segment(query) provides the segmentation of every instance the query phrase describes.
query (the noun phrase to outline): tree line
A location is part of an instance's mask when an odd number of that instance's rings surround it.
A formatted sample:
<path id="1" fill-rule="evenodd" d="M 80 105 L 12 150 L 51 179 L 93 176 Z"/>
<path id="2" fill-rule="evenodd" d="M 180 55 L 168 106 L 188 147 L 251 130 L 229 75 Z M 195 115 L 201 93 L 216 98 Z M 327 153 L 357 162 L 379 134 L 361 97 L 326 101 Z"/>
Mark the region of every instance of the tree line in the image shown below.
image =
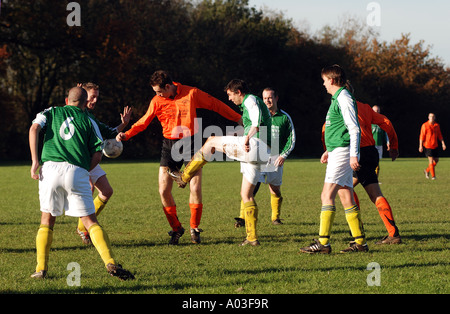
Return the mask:
<path id="1" fill-rule="evenodd" d="M 317 158 L 322 152 L 321 129 L 330 101 L 322 84 L 320 70 L 327 65 L 340 64 L 347 72 L 359 101 L 380 106 L 383 112 L 393 123 L 398 135 L 401 157 L 418 156 L 418 138 L 421 124 L 426 121 L 429 112 L 434 112 L 441 123 L 444 138 L 449 138 L 450 126 L 445 124 L 449 116 L 450 92 L 449 70 L 439 57 L 434 57 L 423 41 L 412 44 L 408 33 L 390 43 L 381 41 L 371 28 L 352 18 L 337 26 L 326 25 L 319 33 L 311 34 L 294 26 L 292 22 L 280 13 L 268 12 L 250 7 L 247 0 L 204 0 L 198 1 L 176 0 L 78 0 L 81 10 L 81 26 L 69 26 L 67 4 L 71 1 L 7 0 L 2 3 L 0 19 L 0 119 L 5 135 L 0 143 L 0 160 L 29 160 L 28 129 L 36 114 L 49 106 L 63 106 L 67 90 L 79 82 L 94 82 L 100 86 L 100 96 L 95 113 L 99 120 L 113 126 L 120 123 L 120 113 L 124 106 L 133 106 L 132 124 L 144 114 L 154 93 L 149 85 L 149 77 L 155 70 L 164 69 L 171 73 L 175 81 L 197 87 L 237 109 L 228 101 L 223 89 L 227 82 L 234 78 L 241 78 L 248 82 L 254 94 L 260 95 L 264 87 L 271 86 L 279 92 L 281 108 L 291 115 L 296 128 L 297 142 L 293 157 Z M 146 131 L 126 144 L 122 159 L 158 158 L 162 139 L 160 123 L 155 119 Z M 204 127 L 213 124 L 224 128 L 229 122 L 214 113 L 198 110 Z"/>

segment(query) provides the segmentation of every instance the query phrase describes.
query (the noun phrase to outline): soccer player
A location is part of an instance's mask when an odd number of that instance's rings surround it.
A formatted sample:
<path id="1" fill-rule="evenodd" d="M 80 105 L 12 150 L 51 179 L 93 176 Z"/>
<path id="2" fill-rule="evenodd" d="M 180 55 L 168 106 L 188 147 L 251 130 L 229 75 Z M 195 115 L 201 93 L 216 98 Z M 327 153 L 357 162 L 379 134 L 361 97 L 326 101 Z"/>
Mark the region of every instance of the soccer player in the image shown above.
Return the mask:
<path id="1" fill-rule="evenodd" d="M 428 117 L 428 121 L 423 124 L 421 128 L 419 140 L 419 152 L 425 152 L 425 156 L 428 157 L 429 164 L 426 170 L 424 170 L 425 176 L 428 180 L 431 172 L 431 179 L 434 180 L 436 179 L 435 168 L 439 160 L 438 141 L 440 141 L 442 146 L 442 150 L 446 151 L 446 146 L 441 132 L 440 125 L 436 122 L 436 118 L 434 113 L 429 113 Z"/>
<path id="2" fill-rule="evenodd" d="M 372 124 L 372 134 L 375 141 L 375 147 L 377 150 L 379 154 L 379 159 L 380 161 L 383 157 L 383 145 L 386 144 L 388 152 L 390 150 L 390 146 L 389 137 L 388 137 L 386 132 L 380 128 L 377 124 Z M 372 107 L 372 110 L 377 113 L 381 111 L 379 106 L 376 105 Z M 379 177 L 380 166 L 379 164 L 376 170 L 377 177 L 378 175 Z"/>
<path id="3" fill-rule="evenodd" d="M 359 170 L 353 172 L 353 187 L 355 187 L 360 183 L 362 184 L 372 202 L 376 205 L 380 216 L 389 234 L 374 244 L 398 244 L 402 243 L 398 228 L 395 222 L 390 204 L 382 193 L 379 185 L 377 171 L 379 160 L 378 150 L 375 147 L 375 140 L 372 134 L 374 124 L 383 131 L 392 143 L 392 145 L 389 149 L 390 156 L 393 162 L 398 156 L 398 139 L 394 128 L 390 120 L 383 115 L 379 114 L 368 105 L 361 102 L 357 101 L 358 115 L 358 120 L 360 125 L 361 131 Z M 354 189 L 353 194 L 356 203 L 360 208 L 359 199 Z M 325 124 L 322 130 L 322 141 L 325 127 Z"/>
<path id="4" fill-rule="evenodd" d="M 96 106 L 99 95 L 99 85 L 90 82 L 89 83 L 77 84 L 86 90 L 88 94 L 88 98 L 86 108 L 86 112 L 89 118 L 93 120 L 93 126 L 97 125 L 103 139 L 115 138 L 119 132 L 121 132 L 129 123 L 131 115 L 131 108 L 125 107 L 123 112 L 121 115 L 121 122 L 117 127 L 113 128 L 99 121 L 92 113 Z M 98 193 L 94 200 L 96 216 L 100 214 L 113 194 L 113 190 L 107 178 L 106 173 L 99 164 L 90 171 L 90 180 L 92 185 L 97 189 Z M 80 236 L 84 244 L 91 244 L 88 231 L 85 228 L 80 218 L 79 220 L 77 230 L 78 235 Z"/>
<path id="5" fill-rule="evenodd" d="M 271 142 L 273 148 L 271 151 L 273 156 L 276 154 L 277 158 L 274 163 L 276 170 L 271 172 L 263 173 L 255 189 L 255 195 L 261 182 L 268 184 L 271 198 L 271 209 L 272 211 L 271 220 L 274 225 L 278 225 L 282 224 L 280 217 L 281 213 L 281 207 L 283 198 L 281 192 L 281 188 L 284 162 L 295 147 L 296 137 L 294 126 L 291 117 L 283 110 L 278 107 L 278 103 L 279 97 L 276 91 L 272 87 L 268 87 L 263 90 L 262 96 L 265 104 L 269 110 L 271 117 L 271 131 L 272 135 Z M 240 215 L 236 220 L 235 227 L 240 227 L 245 226 L 245 213 L 242 201 Z M 278 146 L 278 152 L 273 151 Z"/>
<path id="6" fill-rule="evenodd" d="M 177 216 L 177 208 L 172 193 L 173 180 L 169 177 L 169 172 L 181 170 L 184 160 L 190 160 L 194 149 L 194 136 L 198 131 L 198 123 L 195 109 L 206 109 L 211 110 L 232 121 L 241 122 L 241 115 L 222 102 L 197 88 L 184 85 L 173 81 L 166 71 L 155 71 L 150 80 L 150 84 L 156 94 L 151 101 L 146 114 L 125 133 L 119 133 L 116 138 L 119 141 L 127 141 L 146 129 L 153 119 L 157 117 L 163 128 L 163 139 L 159 175 L 159 190 L 164 212 L 172 229 L 169 233 L 171 237 L 169 245 L 177 245 L 180 237 L 184 234 L 184 229 Z M 201 243 L 199 226 L 201 219 L 203 208 L 201 188 L 201 180 L 202 176 L 201 171 L 195 175 L 190 184 L 190 190 L 189 205 L 191 212 L 190 227 L 191 243 Z M 173 153 L 179 146 L 183 151 L 180 155 Z"/>
<path id="7" fill-rule="evenodd" d="M 260 245 L 257 235 L 256 229 L 258 213 L 258 207 L 254 198 L 254 189 L 259 180 L 261 173 L 265 169 L 264 165 L 270 161 L 271 129 L 271 121 L 270 114 L 267 107 L 259 97 L 252 95 L 245 81 L 237 79 L 233 79 L 224 87 L 230 101 L 241 108 L 243 112 L 242 118 L 244 129 L 244 136 L 210 136 L 203 146 L 193 157 L 182 173 L 177 172 L 171 173 L 172 177 L 180 187 L 184 187 L 189 182 L 190 182 L 206 163 L 213 160 L 215 151 L 223 152 L 230 158 L 241 162 L 241 171 L 243 174 L 241 189 L 241 196 L 245 213 L 246 239 L 239 245 L 243 246 L 247 245 L 256 246 Z"/>
<path id="8" fill-rule="evenodd" d="M 375 244 L 397 244 L 401 243 L 401 239 L 398 228 L 395 222 L 390 204 L 384 196 L 379 185 L 378 178 L 376 170 L 379 163 L 379 155 L 375 145 L 375 141 L 372 133 L 373 125 L 377 125 L 386 133 L 390 143 L 389 152 L 392 161 L 396 160 L 399 154 L 398 149 L 398 139 L 394 127 L 389 119 L 373 110 L 368 104 L 357 102 L 358 114 L 358 118 L 361 130 L 360 155 L 360 169 L 354 172 L 353 183 L 354 187 L 360 183 L 362 184 L 370 199 L 375 205 L 386 228 L 389 234 Z M 355 191 L 354 196 L 356 203 L 359 208 L 359 201 Z"/>
<path id="9" fill-rule="evenodd" d="M 36 238 L 37 263 L 36 270 L 30 277 L 42 279 L 47 277 L 49 254 L 53 238 L 53 229 L 57 216 L 62 215 L 64 210 L 66 216 L 80 217 L 85 227 L 89 231 L 92 242 L 100 255 L 109 274 L 124 280 L 135 278 L 132 274 L 117 264 L 113 256 L 109 239 L 106 233 L 98 223 L 95 212 L 89 178 L 89 170 L 93 169 L 100 161 L 102 156 L 101 150 L 102 141 L 94 130 L 93 124 L 84 112 L 88 93 L 80 87 L 75 87 L 70 90 L 64 107 L 51 107 L 38 114 L 32 123 L 29 133 L 29 142 L 32 161 L 30 172 L 32 178 L 39 181 L 39 193 L 41 216 L 41 223 Z M 38 153 L 39 131 L 45 129 L 41 159 L 43 163 L 39 173 L 37 173 L 40 166 Z"/>
<path id="10" fill-rule="evenodd" d="M 322 253 L 327 254 L 331 253 L 330 236 L 336 209 L 335 204 L 335 199 L 338 194 L 345 211 L 345 216 L 355 241 L 350 242 L 350 247 L 341 251 L 341 253 L 352 252 L 367 252 L 368 250 L 359 209 L 353 197 L 353 191 L 352 172 L 360 169 L 359 160 L 360 129 L 357 114 L 357 107 L 355 99 L 346 87 L 347 81 L 344 70 L 338 64 L 322 69 L 321 75 L 327 92 L 332 95 L 331 102 L 326 118 L 324 138 L 326 149 L 321 158 L 321 163 L 327 163 L 325 180 L 321 196 L 322 204 L 320 219 L 319 239 L 309 246 L 301 248 L 299 252 L 308 253 Z"/>

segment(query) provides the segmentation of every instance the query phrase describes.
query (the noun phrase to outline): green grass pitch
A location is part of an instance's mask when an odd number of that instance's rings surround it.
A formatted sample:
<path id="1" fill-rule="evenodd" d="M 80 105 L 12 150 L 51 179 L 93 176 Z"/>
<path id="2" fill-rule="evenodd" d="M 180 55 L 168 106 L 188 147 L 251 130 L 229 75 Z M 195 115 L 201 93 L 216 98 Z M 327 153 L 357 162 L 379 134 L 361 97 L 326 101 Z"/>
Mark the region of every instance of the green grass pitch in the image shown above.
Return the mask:
<path id="1" fill-rule="evenodd" d="M 57 217 L 49 265 L 49 276 L 44 282 L 29 278 L 35 267 L 35 238 L 40 219 L 38 195 L 38 182 L 30 179 L 29 165 L 0 165 L 0 293 L 40 294 L 44 293 L 73 294 L 79 293 L 98 294 L 236 294 L 331 294 L 338 293 L 389 294 L 394 293 L 446 294 L 450 293 L 449 274 L 449 211 L 450 159 L 442 158 L 436 169 L 437 181 L 426 180 L 422 174 L 427 162 L 425 158 L 382 160 L 380 178 L 382 191 L 390 203 L 404 243 L 400 245 L 378 246 L 373 243 L 387 234 L 376 209 L 360 185 L 356 188 L 360 201 L 370 253 L 342 255 L 339 250 L 347 247 L 350 239 L 342 205 L 337 201 L 337 212 L 332 232 L 333 253 L 329 255 L 315 255 L 299 254 L 299 247 L 309 245 L 318 234 L 321 203 L 320 198 L 325 169 L 318 160 L 288 160 L 285 165 L 282 189 L 283 196 L 282 215 L 284 225 L 275 226 L 270 223 L 270 202 L 268 186 L 262 185 L 256 197 L 259 208 L 258 232 L 261 247 L 238 247 L 244 237 L 244 228 L 234 229 L 234 218 L 239 214 L 241 176 L 238 162 L 214 162 L 205 166 L 203 176 L 203 190 L 202 245 L 191 244 L 188 232 L 180 239 L 180 246 L 167 246 L 170 228 L 162 210 L 157 181 L 159 163 L 150 162 L 126 162 L 105 160 L 102 164 L 115 193 L 98 220 L 109 234 L 116 259 L 136 276 L 136 280 L 123 282 L 108 275 L 98 254 L 92 246 L 83 246 L 75 232 L 77 220 L 70 217 Z M 184 190 L 174 187 L 173 192 L 178 208 L 179 219 L 188 231 L 189 225 L 188 188 Z M 81 275 L 79 285 L 68 285 L 71 270 L 66 267 L 73 262 L 79 264 Z M 367 283 L 374 271 L 368 265 L 379 265 L 377 285 Z"/>

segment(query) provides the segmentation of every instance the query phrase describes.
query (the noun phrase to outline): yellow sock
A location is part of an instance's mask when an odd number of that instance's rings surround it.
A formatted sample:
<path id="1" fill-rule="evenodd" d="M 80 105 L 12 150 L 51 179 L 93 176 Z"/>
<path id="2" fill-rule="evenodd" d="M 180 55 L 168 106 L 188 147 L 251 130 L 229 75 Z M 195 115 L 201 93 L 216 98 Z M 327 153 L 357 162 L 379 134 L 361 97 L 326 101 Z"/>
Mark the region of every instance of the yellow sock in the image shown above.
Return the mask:
<path id="1" fill-rule="evenodd" d="M 182 176 L 182 180 L 185 182 L 189 182 L 199 169 L 201 169 L 207 162 L 201 150 L 194 154 L 194 155 L 190 162 L 187 164 L 183 172 Z"/>
<path id="2" fill-rule="evenodd" d="M 105 265 L 105 266 L 110 263 L 115 264 L 108 236 L 99 224 L 94 224 L 89 228 L 89 232 L 91 240 L 101 257 Z"/>
<path id="3" fill-rule="evenodd" d="M 44 270 L 48 271 L 48 263 L 50 248 L 52 243 L 53 237 L 53 230 L 47 225 L 40 225 L 36 238 L 36 243 L 37 261 L 36 272 Z"/>
<path id="4" fill-rule="evenodd" d="M 245 215 L 244 204 L 243 200 L 241 200 L 240 213 L 239 218 L 244 219 L 245 219 Z"/>
<path id="5" fill-rule="evenodd" d="M 98 195 L 97 196 L 94 200 L 95 210 L 97 218 L 101 212 L 105 207 L 107 203 L 107 201 L 102 200 Z"/>
<path id="6" fill-rule="evenodd" d="M 365 236 L 362 222 L 361 220 L 359 207 L 356 205 L 353 206 L 345 209 L 345 215 L 350 229 L 353 237 L 355 238 L 355 242 L 361 245 L 365 244 Z"/>
<path id="7" fill-rule="evenodd" d="M 322 205 L 320 220 L 319 241 L 322 245 L 327 245 L 330 241 L 331 229 L 335 216 L 336 210 L 335 205 Z"/>
<path id="8" fill-rule="evenodd" d="M 274 221 L 280 218 L 281 206 L 283 198 L 280 196 L 279 198 L 277 195 L 273 194 L 271 194 L 271 201 L 272 217 L 272 221 Z"/>
<path id="9" fill-rule="evenodd" d="M 96 215 L 98 218 L 98 216 L 105 207 L 107 203 L 107 202 L 103 200 L 97 195 L 95 199 L 94 198 L 94 203 Z M 78 221 L 78 229 L 83 232 L 86 232 L 86 230 L 80 218 Z"/>
<path id="10" fill-rule="evenodd" d="M 256 229 L 258 213 L 258 209 L 257 205 L 255 201 L 249 201 L 251 202 L 244 203 L 245 219 L 245 223 L 247 238 L 248 241 L 255 241 L 257 240 L 257 236 Z"/>

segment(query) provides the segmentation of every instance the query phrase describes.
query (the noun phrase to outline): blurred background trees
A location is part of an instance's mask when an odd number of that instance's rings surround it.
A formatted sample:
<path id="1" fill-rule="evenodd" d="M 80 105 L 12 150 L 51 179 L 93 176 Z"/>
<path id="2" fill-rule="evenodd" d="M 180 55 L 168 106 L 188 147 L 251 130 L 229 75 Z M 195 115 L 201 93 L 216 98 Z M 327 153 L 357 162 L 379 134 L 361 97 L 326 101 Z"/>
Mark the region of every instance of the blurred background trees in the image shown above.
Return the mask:
<path id="1" fill-rule="evenodd" d="M 280 106 L 293 117 L 297 133 L 298 143 L 293 154 L 297 157 L 318 158 L 322 152 L 320 133 L 330 99 L 322 85 L 320 70 L 326 65 L 341 64 L 347 71 L 358 100 L 381 107 L 383 113 L 391 119 L 399 136 L 401 157 L 418 156 L 418 137 L 421 124 L 426 121 L 428 112 L 435 112 L 443 130 L 444 138 L 449 138 L 450 125 L 446 125 L 449 115 L 449 77 L 450 71 L 438 57 L 434 57 L 424 42 L 411 43 L 408 33 L 390 43 L 380 41 L 377 34 L 361 22 L 347 16 L 338 26 L 327 25 L 315 35 L 294 27 L 290 20 L 275 12 L 266 12 L 250 7 L 246 0 L 208 0 L 198 1 L 176 0 L 79 0 L 81 11 L 81 26 L 68 26 L 66 20 L 68 13 L 66 6 L 71 1 L 15 0 L 3 0 L 0 18 L 0 119 L 5 135 L 0 143 L 0 160 L 29 160 L 28 143 L 28 129 L 36 114 L 48 107 L 63 105 L 67 90 L 78 82 L 92 81 L 100 85 L 100 98 L 94 114 L 102 121 L 112 126 L 119 124 L 121 110 L 127 105 L 133 107 L 132 124 L 144 114 L 154 93 L 148 83 L 150 75 L 157 69 L 167 69 L 176 81 L 202 89 L 236 109 L 227 99 L 223 88 L 230 79 L 239 78 L 246 80 L 254 93 L 260 95 L 264 87 L 271 86 L 277 89 L 280 95 Z M 160 152 L 161 128 L 156 118 L 147 130 L 127 143 L 122 158 L 157 158 Z M 198 110 L 204 127 L 213 124 L 226 128 L 228 121 L 211 112 Z"/>

